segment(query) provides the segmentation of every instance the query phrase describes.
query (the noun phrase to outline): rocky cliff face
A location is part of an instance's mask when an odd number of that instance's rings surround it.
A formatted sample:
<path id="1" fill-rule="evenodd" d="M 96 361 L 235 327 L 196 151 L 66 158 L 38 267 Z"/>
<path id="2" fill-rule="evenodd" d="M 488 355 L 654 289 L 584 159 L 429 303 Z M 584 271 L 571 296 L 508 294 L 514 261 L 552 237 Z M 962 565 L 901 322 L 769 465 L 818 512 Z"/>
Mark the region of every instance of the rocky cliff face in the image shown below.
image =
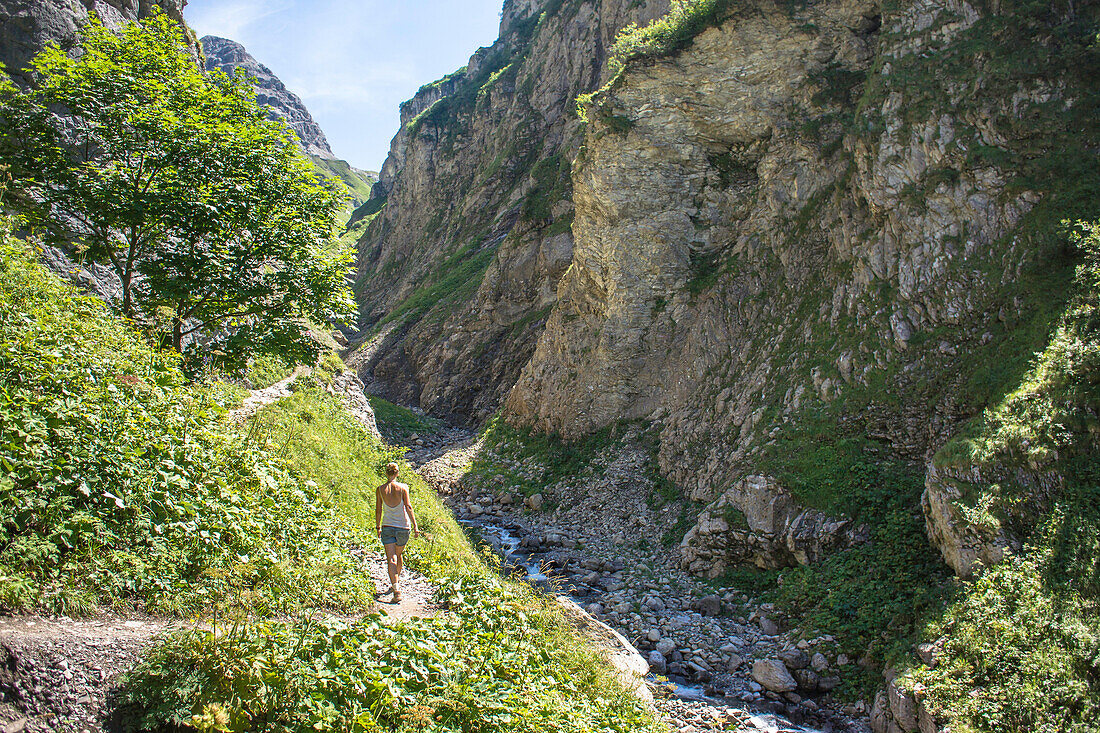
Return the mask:
<path id="1" fill-rule="evenodd" d="M 478 50 L 464 69 L 424 88 L 402 107 L 402 128 L 395 137 L 372 201 L 360 212 L 359 271 L 357 286 L 363 330 L 385 332 L 358 366 L 368 389 L 460 422 L 478 422 L 493 413 L 532 352 L 541 327 L 557 298 L 557 283 L 572 259 L 570 164 L 582 140 L 582 125 L 575 115 L 574 97 L 599 85 L 607 50 L 617 31 L 629 22 L 645 22 L 668 10 L 667 0 L 545 0 L 508 1 L 504 5 L 500 39 L 491 47 Z"/>
<path id="2" fill-rule="evenodd" d="M 67 48 L 73 44 L 78 30 L 91 12 L 95 12 L 102 21 L 110 27 L 148 16 L 157 5 L 186 28 L 182 14 L 186 0 L 87 0 L 76 2 L 68 0 L 0 0 L 0 62 L 17 81 L 25 83 L 27 78 L 23 71 L 32 57 L 48 42 L 56 42 Z"/>
<path id="3" fill-rule="evenodd" d="M 294 132 L 302 150 L 313 160 L 316 172 L 323 178 L 340 180 L 347 188 L 349 198 L 345 218 L 368 199 L 373 185 L 378 177 L 376 173 L 356 168 L 333 154 L 323 130 L 313 118 L 300 98 L 288 89 L 282 81 L 267 67 L 254 58 L 241 44 L 231 40 L 214 36 L 205 36 L 200 40 L 205 57 L 205 65 L 208 70 L 217 69 L 231 75 L 239 68 L 253 79 L 257 101 L 270 109 L 273 116 L 283 120 Z"/>
<path id="4" fill-rule="evenodd" d="M 297 136 L 305 152 L 310 155 L 330 160 L 335 157 L 322 130 L 312 117 L 300 98 L 288 89 L 280 79 L 267 67 L 255 59 L 241 44 L 228 39 L 208 35 L 200 39 L 208 70 L 219 69 L 230 75 L 240 68 L 253 80 L 258 102 L 268 107 L 274 115 L 284 120 Z"/>
<path id="5" fill-rule="evenodd" d="M 402 124 L 371 201 L 362 211 L 358 289 L 363 327 L 374 336 L 358 364 L 369 389 L 453 419 L 478 423 L 495 410 L 503 393 L 508 421 L 577 439 L 615 422 L 638 420 L 660 427 L 659 469 L 690 498 L 709 505 L 680 550 L 686 567 L 710 576 L 739 561 L 766 566 L 807 562 L 865 536 L 844 520 L 838 488 L 819 488 L 800 458 L 849 438 L 860 441 L 862 461 L 890 455 L 926 479 L 924 510 L 929 537 L 953 568 L 964 574 L 1020 543 L 1002 532 L 984 533 L 961 516 L 952 478 L 929 461 L 966 423 L 1022 380 L 1030 354 L 1044 345 L 1073 269 L 1057 222 L 1084 213 L 1092 174 L 1063 175 L 1093 157 L 1088 86 L 1073 60 L 1073 32 L 1096 8 L 1055 2 L 1021 11 L 995 2 L 832 0 L 730 3 L 679 52 L 640 57 L 588 103 L 584 127 L 569 114 L 575 94 L 607 81 L 600 72 L 615 30 L 665 8 L 611 3 L 506 3 L 500 41 L 474 55 L 466 68 L 425 88 L 402 107 Z M 782 521 L 732 522 L 751 508 L 778 503 Z"/>
<path id="6" fill-rule="evenodd" d="M 916 399 L 919 384 L 934 375 L 966 375 L 974 354 L 989 344 L 1000 313 L 1019 318 L 1012 288 L 1035 253 L 1005 235 L 1037 199 L 1032 191 L 1006 191 L 1007 174 L 992 166 L 975 169 L 963 165 L 961 137 L 1004 142 L 994 114 L 980 114 L 964 123 L 937 110 L 918 120 L 907 121 L 904 97 L 888 94 L 873 101 L 883 129 L 872 136 L 840 132 L 836 119 L 862 101 L 863 78 L 892 55 L 913 53 L 913 37 L 901 24 L 939 24 L 943 36 L 962 32 L 978 19 L 975 13 L 945 25 L 938 5 L 916 8 L 921 21 L 897 18 L 884 39 L 877 2 L 827 2 L 793 12 L 764 1 L 699 36 L 683 54 L 632 70 L 596 103 L 629 124 L 620 132 L 591 114 L 585 156 L 574 166 L 575 248 L 570 270 L 559 286 L 559 300 L 534 355 L 507 401 L 512 419 L 575 437 L 619 419 L 647 418 L 662 421 L 662 466 L 697 499 L 711 499 L 759 456 L 771 433 L 809 406 L 825 406 L 885 379 L 898 402 L 873 406 L 865 417 L 888 443 L 915 459 L 924 459 L 960 416 L 957 393 L 946 384 L 929 401 Z"/>
<path id="7" fill-rule="evenodd" d="M 1057 195 L 1020 180 L 1016 155 L 1036 131 L 1003 122 L 1025 109 L 1036 115 L 1056 97 L 1057 81 L 1002 79 L 969 69 L 915 68 L 931 50 L 981 39 L 1000 20 L 996 11 L 964 3 L 916 2 L 885 16 L 879 3 L 841 0 L 796 7 L 768 2 L 749 3 L 673 57 L 637 64 L 592 103 L 583 154 L 573 165 L 575 251 L 538 346 L 505 404 L 510 420 L 570 436 L 583 435 L 617 420 L 644 419 L 661 423 L 661 468 L 696 500 L 711 501 L 748 472 L 770 467 L 780 437 L 805 432 L 809 416 L 822 413 L 921 464 L 996 392 L 995 380 L 1017 378 L 1037 342 L 1029 331 L 1067 272 L 1028 212 Z M 1062 120 L 1045 116 L 1052 137 L 1070 135 Z M 1011 95 L 979 90 L 1012 81 Z M 963 114 L 952 109 L 967 94 L 975 95 Z M 1039 285 L 1046 262 L 1053 281 Z"/>

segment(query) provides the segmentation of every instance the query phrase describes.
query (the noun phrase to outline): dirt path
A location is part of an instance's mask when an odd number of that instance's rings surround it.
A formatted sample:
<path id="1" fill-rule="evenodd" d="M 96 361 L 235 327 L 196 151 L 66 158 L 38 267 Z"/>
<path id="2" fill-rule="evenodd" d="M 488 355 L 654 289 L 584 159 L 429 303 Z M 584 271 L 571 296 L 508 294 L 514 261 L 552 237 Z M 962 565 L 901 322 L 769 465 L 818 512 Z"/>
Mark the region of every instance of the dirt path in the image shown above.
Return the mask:
<path id="1" fill-rule="evenodd" d="M 399 583 L 402 597 L 400 603 L 394 603 L 389 591 L 390 585 L 384 554 L 379 547 L 378 553 L 372 553 L 365 561 L 368 565 L 370 574 L 377 590 L 376 597 L 378 609 L 391 619 L 398 620 L 433 617 L 439 612 L 439 607 L 434 601 L 434 588 L 428 580 L 408 568 L 404 569 Z M 423 541 L 411 538 L 410 542 Z"/>
<path id="2" fill-rule="evenodd" d="M 171 628 L 174 622 L 150 617 L 127 618 L 106 616 L 92 620 L 46 619 L 35 615 L 0 619 L 0 687 L 7 701 L 0 703 L 0 729 L 6 733 L 61 731 L 77 733 L 98 733 L 104 730 L 103 723 L 109 691 L 120 675 L 130 669 L 153 644 L 156 637 Z"/>
<path id="3" fill-rule="evenodd" d="M 311 367 L 298 366 L 290 376 L 266 388 L 252 391 L 249 396 L 244 399 L 240 407 L 230 411 L 229 416 L 230 421 L 240 423 L 245 421 L 263 407 L 291 395 L 290 386 L 298 377 L 311 375 L 312 371 Z"/>

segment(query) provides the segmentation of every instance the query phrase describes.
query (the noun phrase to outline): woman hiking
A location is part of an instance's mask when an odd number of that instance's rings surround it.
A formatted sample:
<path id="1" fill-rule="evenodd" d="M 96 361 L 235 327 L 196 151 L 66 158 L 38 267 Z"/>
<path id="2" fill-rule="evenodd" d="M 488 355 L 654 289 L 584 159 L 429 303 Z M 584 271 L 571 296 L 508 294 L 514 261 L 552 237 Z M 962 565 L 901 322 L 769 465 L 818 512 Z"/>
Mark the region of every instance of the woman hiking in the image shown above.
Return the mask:
<path id="1" fill-rule="evenodd" d="M 416 537 L 420 534 L 409 496 L 409 486 L 397 481 L 399 471 L 397 464 L 391 462 L 386 466 L 387 482 L 376 489 L 376 529 L 385 551 L 394 604 L 401 601 L 399 578 L 403 568 L 403 550 L 410 537 L 410 519 L 412 532 Z"/>

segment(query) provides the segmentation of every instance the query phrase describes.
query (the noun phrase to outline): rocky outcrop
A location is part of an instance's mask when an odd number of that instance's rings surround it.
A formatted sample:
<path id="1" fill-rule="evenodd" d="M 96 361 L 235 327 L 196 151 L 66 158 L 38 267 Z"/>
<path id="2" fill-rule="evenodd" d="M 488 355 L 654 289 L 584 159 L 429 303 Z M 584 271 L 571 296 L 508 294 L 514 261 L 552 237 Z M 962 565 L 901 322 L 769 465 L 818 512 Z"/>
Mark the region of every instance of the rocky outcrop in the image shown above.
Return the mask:
<path id="1" fill-rule="evenodd" d="M 680 546 L 681 566 L 693 574 L 716 578 L 732 567 L 748 564 L 767 569 L 811 564 L 836 551 L 867 539 L 867 530 L 848 519 L 834 519 L 822 512 L 804 507 L 772 478 L 764 476 L 748 476 L 737 483 L 704 509 L 693 528 L 685 536 Z"/>
<path id="2" fill-rule="evenodd" d="M 880 691 L 876 696 L 871 711 L 870 720 L 873 733 L 939 733 L 943 730 L 925 704 L 922 697 L 900 685 L 894 677 L 894 673 L 888 669 L 887 674 L 889 681 L 885 690 Z"/>
<path id="3" fill-rule="evenodd" d="M 358 422 L 374 437 L 382 443 L 384 440 L 378 428 L 373 408 L 365 395 L 363 385 L 353 371 L 347 370 L 336 374 L 331 383 L 325 386 L 325 390 L 342 401 L 348 414 Z"/>
<path id="4" fill-rule="evenodd" d="M 324 133 L 298 96 L 286 88 L 285 84 L 266 66 L 259 62 L 240 44 L 232 40 L 208 35 L 200 39 L 205 57 L 205 65 L 208 70 L 219 69 L 231 76 L 237 69 L 243 70 L 253 81 L 258 103 L 268 107 L 274 116 L 284 120 L 296 135 L 307 154 L 326 159 L 335 158 Z"/>
<path id="5" fill-rule="evenodd" d="M 622 684 L 644 702 L 652 704 L 653 696 L 645 678 L 649 671 L 649 663 L 624 636 L 583 609 L 567 596 L 558 594 L 555 599 L 565 618 L 573 624 L 578 632 L 601 651 L 613 667 Z"/>
<path id="6" fill-rule="evenodd" d="M 92 11 L 109 27 L 118 27 L 126 22 L 146 17 L 158 6 L 185 28 L 182 12 L 187 0 L 84 0 L 77 2 L 66 0 L 0 0 L 0 61 L 18 83 L 27 83 L 30 76 L 24 71 L 33 56 L 49 42 L 55 42 L 69 49 L 75 42 L 81 26 Z"/>
<path id="7" fill-rule="evenodd" d="M 395 137 L 374 194 L 364 211 L 377 212 L 359 243 L 357 297 L 361 307 L 360 327 L 369 332 L 382 323 L 398 325 L 359 370 L 369 390 L 463 424 L 481 422 L 495 411 L 531 353 L 572 256 L 570 165 L 581 143 L 583 126 L 575 113 L 575 97 L 600 85 L 607 50 L 618 30 L 630 22 L 644 22 L 666 12 L 669 0 L 542 0 L 510 0 L 503 5 L 500 39 L 492 46 L 478 50 L 464 69 L 424 88 L 402 107 L 402 128 Z"/>
<path id="8" fill-rule="evenodd" d="M 969 166 L 965 150 L 974 138 L 1009 146 L 993 109 L 974 110 L 962 118 L 934 106 L 918 115 L 899 92 L 889 91 L 891 66 L 966 32 L 978 17 L 970 5 L 919 1 L 883 22 L 878 2 L 834 0 L 797 7 L 764 1 L 750 3 L 670 57 L 635 63 L 590 105 L 584 153 L 573 165 L 576 247 L 537 348 L 505 402 L 509 420 L 574 438 L 619 420 L 642 419 L 659 422 L 661 469 L 692 498 L 707 501 L 758 467 L 776 433 L 807 409 L 833 409 L 838 423 L 853 422 L 903 456 L 922 462 L 969 413 L 957 398 L 967 377 L 990 353 L 1000 317 L 1016 319 L 1024 301 L 1012 296 L 1018 276 L 1036 263 L 1025 240 L 1006 236 L 1039 195 L 1005 186 L 1010 174 L 993 165 Z M 858 103 L 871 120 L 861 129 L 839 123 Z M 1037 99 L 1040 91 L 1023 89 L 1022 98 Z M 932 23 L 936 39 L 922 32 Z"/>
<path id="9" fill-rule="evenodd" d="M 1010 467 L 1006 465 L 939 465 L 930 460 L 927 470 L 922 506 L 927 536 L 959 578 L 970 578 L 979 567 L 989 567 L 1002 561 L 1007 553 L 1020 551 L 1033 518 L 1041 515 L 1053 497 L 1063 495 L 1065 480 L 1056 470 L 1044 470 L 1040 467 Z M 995 494 L 1002 487 L 1019 487 L 1019 499 L 1003 503 Z"/>

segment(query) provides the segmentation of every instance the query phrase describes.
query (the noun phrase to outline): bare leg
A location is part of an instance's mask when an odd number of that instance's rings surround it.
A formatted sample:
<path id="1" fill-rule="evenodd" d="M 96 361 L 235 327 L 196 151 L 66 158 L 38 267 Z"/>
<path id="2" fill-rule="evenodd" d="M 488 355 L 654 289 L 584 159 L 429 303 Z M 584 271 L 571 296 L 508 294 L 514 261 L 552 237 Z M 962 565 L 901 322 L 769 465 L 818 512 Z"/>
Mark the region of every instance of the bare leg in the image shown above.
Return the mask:
<path id="1" fill-rule="evenodd" d="M 386 555 L 387 569 L 392 588 L 396 589 L 397 581 L 397 575 L 399 574 L 400 560 L 396 544 L 386 544 L 384 547 Z"/>
<path id="2" fill-rule="evenodd" d="M 403 570 L 403 557 L 404 545 L 395 545 L 396 561 L 396 574 L 399 578 Z"/>

